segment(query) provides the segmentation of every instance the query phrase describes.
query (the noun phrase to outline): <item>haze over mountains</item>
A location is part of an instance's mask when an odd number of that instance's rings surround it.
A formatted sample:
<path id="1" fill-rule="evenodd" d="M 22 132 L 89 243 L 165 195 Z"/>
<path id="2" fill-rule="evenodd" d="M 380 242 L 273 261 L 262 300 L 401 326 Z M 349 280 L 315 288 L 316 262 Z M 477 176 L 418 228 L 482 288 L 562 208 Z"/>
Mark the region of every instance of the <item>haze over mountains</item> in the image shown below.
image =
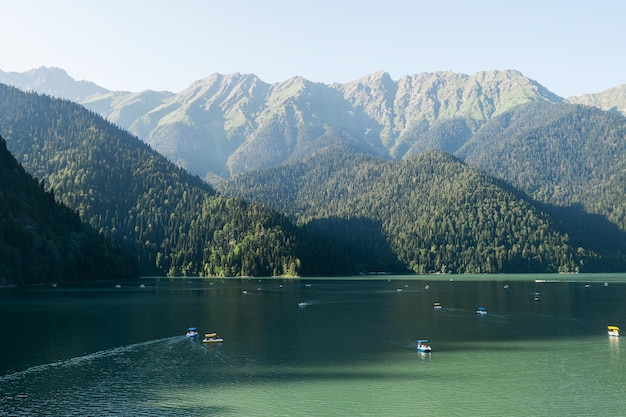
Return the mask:
<path id="1" fill-rule="evenodd" d="M 181 167 L 213 183 L 240 173 L 292 161 L 330 143 L 341 147 L 386 158 L 399 159 L 430 149 L 441 149 L 452 154 L 466 143 L 488 120 L 520 104 L 529 102 L 580 103 L 622 113 L 626 111 L 626 85 L 602 93 L 564 99 L 553 94 L 545 87 L 514 70 L 481 72 L 471 75 L 442 72 L 407 75 L 394 82 L 386 72 L 374 73 L 349 83 L 326 85 L 297 77 L 275 84 L 268 84 L 251 74 L 215 74 L 195 82 L 179 93 L 150 91 L 136 92 L 109 91 L 88 81 L 75 81 L 60 69 L 43 67 L 23 73 L 0 73 L 0 82 L 78 102 L 139 137 L 160 153 Z"/>
<path id="2" fill-rule="evenodd" d="M 469 75 L 441 72 L 406 76 L 396 81 L 380 71 L 349 83 L 326 85 L 296 77 L 281 83 L 267 84 L 254 75 L 214 74 L 180 92 L 110 92 L 88 82 L 74 82 L 63 70 L 42 68 L 24 74 L 0 73 L 0 81 L 76 101 L 131 132 L 174 163 L 219 188 L 217 197 L 212 189 L 144 149 L 127 134 L 72 103 L 5 90 L 0 117 L 0 134 L 6 135 L 7 145 L 28 171 L 49 180 L 57 195 L 105 235 L 140 253 L 140 265 L 150 273 L 228 275 L 322 273 L 337 274 L 361 271 L 430 272 L 557 272 L 626 270 L 626 122 L 622 86 L 599 94 L 563 99 L 516 71 L 490 71 Z M 299 228 L 265 210 L 265 206 L 287 215 Z"/>

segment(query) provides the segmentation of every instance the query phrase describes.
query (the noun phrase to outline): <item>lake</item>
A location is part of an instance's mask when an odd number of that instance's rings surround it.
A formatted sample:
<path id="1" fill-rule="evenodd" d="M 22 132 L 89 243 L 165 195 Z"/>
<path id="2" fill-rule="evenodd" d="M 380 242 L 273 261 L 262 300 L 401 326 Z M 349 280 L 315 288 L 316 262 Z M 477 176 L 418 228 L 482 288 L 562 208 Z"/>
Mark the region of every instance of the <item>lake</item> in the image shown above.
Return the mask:
<path id="1" fill-rule="evenodd" d="M 181 279 L 153 278 L 122 284 L 120 289 L 109 283 L 0 289 L 0 416 L 386 416 L 541 416 L 626 415 L 626 353 L 625 338 L 608 337 L 607 324 L 626 328 L 626 274 L 573 275 L 495 275 L 374 276 L 333 279 Z M 202 333 L 216 331 L 225 341 L 220 344 L 203 344 Z M 418 353 L 416 339 L 429 339 L 433 349 L 431 354 Z M 198 339 L 184 336 L 190 325 L 200 330 Z M 486 308 L 488 314 L 476 315 L 477 306 Z M 442 309 L 433 309 L 434 302 L 441 302 Z"/>

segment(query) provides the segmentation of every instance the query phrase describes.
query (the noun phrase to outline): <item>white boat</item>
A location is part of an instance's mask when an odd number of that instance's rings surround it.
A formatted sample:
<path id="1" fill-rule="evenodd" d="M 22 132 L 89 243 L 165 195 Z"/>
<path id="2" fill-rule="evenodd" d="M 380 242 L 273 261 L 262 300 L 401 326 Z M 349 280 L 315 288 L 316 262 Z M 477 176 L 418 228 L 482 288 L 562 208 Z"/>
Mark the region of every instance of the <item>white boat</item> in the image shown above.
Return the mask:
<path id="1" fill-rule="evenodd" d="M 205 343 L 219 343 L 223 342 L 223 339 L 218 336 L 217 333 L 205 333 L 203 341 Z"/>
<path id="2" fill-rule="evenodd" d="M 484 315 L 487 314 L 487 310 L 483 307 L 478 307 L 476 311 L 476 313 L 480 315 Z"/>
<path id="3" fill-rule="evenodd" d="M 431 352 L 432 349 L 430 345 L 429 344 L 429 340 L 424 339 L 420 339 L 418 340 L 417 341 L 417 350 L 420 352 L 428 353 Z"/>
<path id="4" fill-rule="evenodd" d="M 435 302 L 433 308 L 438 310 L 443 308 L 442 307 L 442 306 L 440 302 Z"/>
<path id="5" fill-rule="evenodd" d="M 197 328 L 193 327 L 189 327 L 187 330 L 186 335 L 188 337 L 196 337 L 198 334 Z"/>
<path id="6" fill-rule="evenodd" d="M 307 303 L 303 301 L 302 301 L 298 303 L 298 306 L 301 307 L 306 307 L 307 305 Z"/>
<path id="7" fill-rule="evenodd" d="M 620 333 L 619 334 L 620 330 L 618 326 L 614 326 L 610 325 L 608 327 L 608 335 L 611 336 L 615 337 L 619 337 Z"/>

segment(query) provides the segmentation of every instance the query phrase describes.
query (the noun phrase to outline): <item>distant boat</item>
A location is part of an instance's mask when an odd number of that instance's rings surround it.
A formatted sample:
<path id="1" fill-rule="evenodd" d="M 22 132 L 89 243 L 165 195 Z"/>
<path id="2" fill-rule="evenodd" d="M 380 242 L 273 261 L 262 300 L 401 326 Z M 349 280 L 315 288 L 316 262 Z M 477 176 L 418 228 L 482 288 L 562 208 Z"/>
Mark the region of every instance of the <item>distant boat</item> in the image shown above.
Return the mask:
<path id="1" fill-rule="evenodd" d="M 223 342 L 223 339 L 218 336 L 217 333 L 205 333 L 203 341 L 203 343 L 219 343 Z"/>
<path id="2" fill-rule="evenodd" d="M 534 302 L 535 300 L 536 302 L 541 300 L 540 295 L 540 293 L 539 292 L 535 292 L 533 298 Z"/>
<path id="3" fill-rule="evenodd" d="M 433 307 L 435 308 L 433 309 L 442 309 L 442 306 L 440 302 L 435 302 Z"/>
<path id="4" fill-rule="evenodd" d="M 417 350 L 420 352 L 428 353 L 431 352 L 432 349 L 429 343 L 429 340 L 425 339 L 421 339 L 417 340 Z"/>
<path id="5" fill-rule="evenodd" d="M 484 315 L 488 313 L 487 312 L 485 308 L 483 307 L 478 307 L 476 311 L 476 313 L 480 315 Z"/>
<path id="6" fill-rule="evenodd" d="M 197 328 L 193 327 L 189 327 L 187 330 L 186 335 L 188 337 L 196 337 L 198 334 Z"/>
<path id="7" fill-rule="evenodd" d="M 303 301 L 302 301 L 298 303 L 298 306 L 301 307 L 306 307 L 307 305 L 307 303 Z"/>
<path id="8" fill-rule="evenodd" d="M 614 326 L 610 325 L 608 327 L 608 335 L 611 336 L 615 337 L 619 337 L 620 333 L 620 330 L 618 326 Z"/>

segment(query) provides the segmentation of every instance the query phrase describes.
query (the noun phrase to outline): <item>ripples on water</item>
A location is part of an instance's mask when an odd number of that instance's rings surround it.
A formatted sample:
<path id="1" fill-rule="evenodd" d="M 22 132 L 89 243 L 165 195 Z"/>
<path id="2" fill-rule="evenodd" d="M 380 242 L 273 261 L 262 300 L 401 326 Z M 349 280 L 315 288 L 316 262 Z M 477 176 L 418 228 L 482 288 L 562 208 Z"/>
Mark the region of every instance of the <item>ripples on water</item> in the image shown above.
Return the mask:
<path id="1" fill-rule="evenodd" d="M 424 413 L 435 415 L 622 415 L 624 377 L 613 373 L 625 371 L 623 366 L 598 373 L 596 368 L 611 363 L 600 353 L 608 353 L 615 361 L 620 359 L 619 340 L 589 339 L 590 348 L 587 353 L 570 348 L 559 353 L 563 343 L 531 342 L 488 344 L 477 342 L 460 346 L 442 346 L 430 355 L 420 355 L 411 341 L 397 343 L 394 354 L 379 358 L 381 362 L 306 366 L 287 362 L 282 365 L 264 365 L 237 355 L 233 357 L 224 352 L 223 346 L 206 346 L 183 335 L 104 351 L 56 363 L 39 366 L 0 378 L 0 414 L 10 416 L 121 416 L 304 415 L 417 415 Z"/>
<path id="2" fill-rule="evenodd" d="M 177 377 L 175 369 L 163 369 L 172 364 L 171 359 L 175 359 L 175 363 L 180 367 L 181 354 L 180 349 L 190 341 L 177 337 L 112 349 L 68 360 L 36 367 L 0 378 L 3 409 L 10 415 L 86 416 L 91 415 L 154 415 L 155 410 L 146 409 L 143 413 L 138 405 L 143 400 L 139 397 L 135 397 L 134 393 L 148 395 L 163 383 L 158 376 L 166 370 L 171 382 L 175 382 Z"/>
<path id="3" fill-rule="evenodd" d="M 257 283 L 244 295 L 240 287 L 213 297 L 202 292 L 206 287 L 194 283 L 194 289 L 167 311 L 168 297 L 161 294 L 142 296 L 141 311 L 166 311 L 156 322 L 176 313 L 186 318 L 184 308 L 189 308 L 193 317 L 209 316 L 211 324 L 221 319 L 220 334 L 226 332 L 224 345 L 207 345 L 184 336 L 162 338 L 101 351 L 0 376 L 0 416 L 351 416 L 356 415 L 389 416 L 463 416 L 626 415 L 626 361 L 618 339 L 606 337 L 604 327 L 608 317 L 624 317 L 625 291 L 611 293 L 611 309 L 603 293 L 554 286 L 542 291 L 542 305 L 532 303 L 527 286 L 512 285 L 504 294 L 499 285 L 486 288 L 498 296 L 479 300 L 490 308 L 486 317 L 475 316 L 479 295 L 490 291 L 468 291 L 468 285 L 452 291 L 449 284 L 431 284 L 430 292 L 424 290 L 424 285 L 407 287 L 381 283 L 368 284 L 369 288 L 357 288 L 360 283 L 324 284 L 324 289 L 266 286 L 257 291 Z M 421 356 L 416 350 L 416 338 L 432 338 L 433 354 Z M 580 308 L 571 311 L 553 307 L 569 293 Z M 115 308 L 126 309 L 139 302 L 137 298 L 126 304 L 116 295 Z M 432 310 L 432 301 L 443 301 L 443 310 Z M 306 307 L 298 307 L 298 301 L 306 301 Z M 159 309 L 150 310 L 153 301 Z"/>

